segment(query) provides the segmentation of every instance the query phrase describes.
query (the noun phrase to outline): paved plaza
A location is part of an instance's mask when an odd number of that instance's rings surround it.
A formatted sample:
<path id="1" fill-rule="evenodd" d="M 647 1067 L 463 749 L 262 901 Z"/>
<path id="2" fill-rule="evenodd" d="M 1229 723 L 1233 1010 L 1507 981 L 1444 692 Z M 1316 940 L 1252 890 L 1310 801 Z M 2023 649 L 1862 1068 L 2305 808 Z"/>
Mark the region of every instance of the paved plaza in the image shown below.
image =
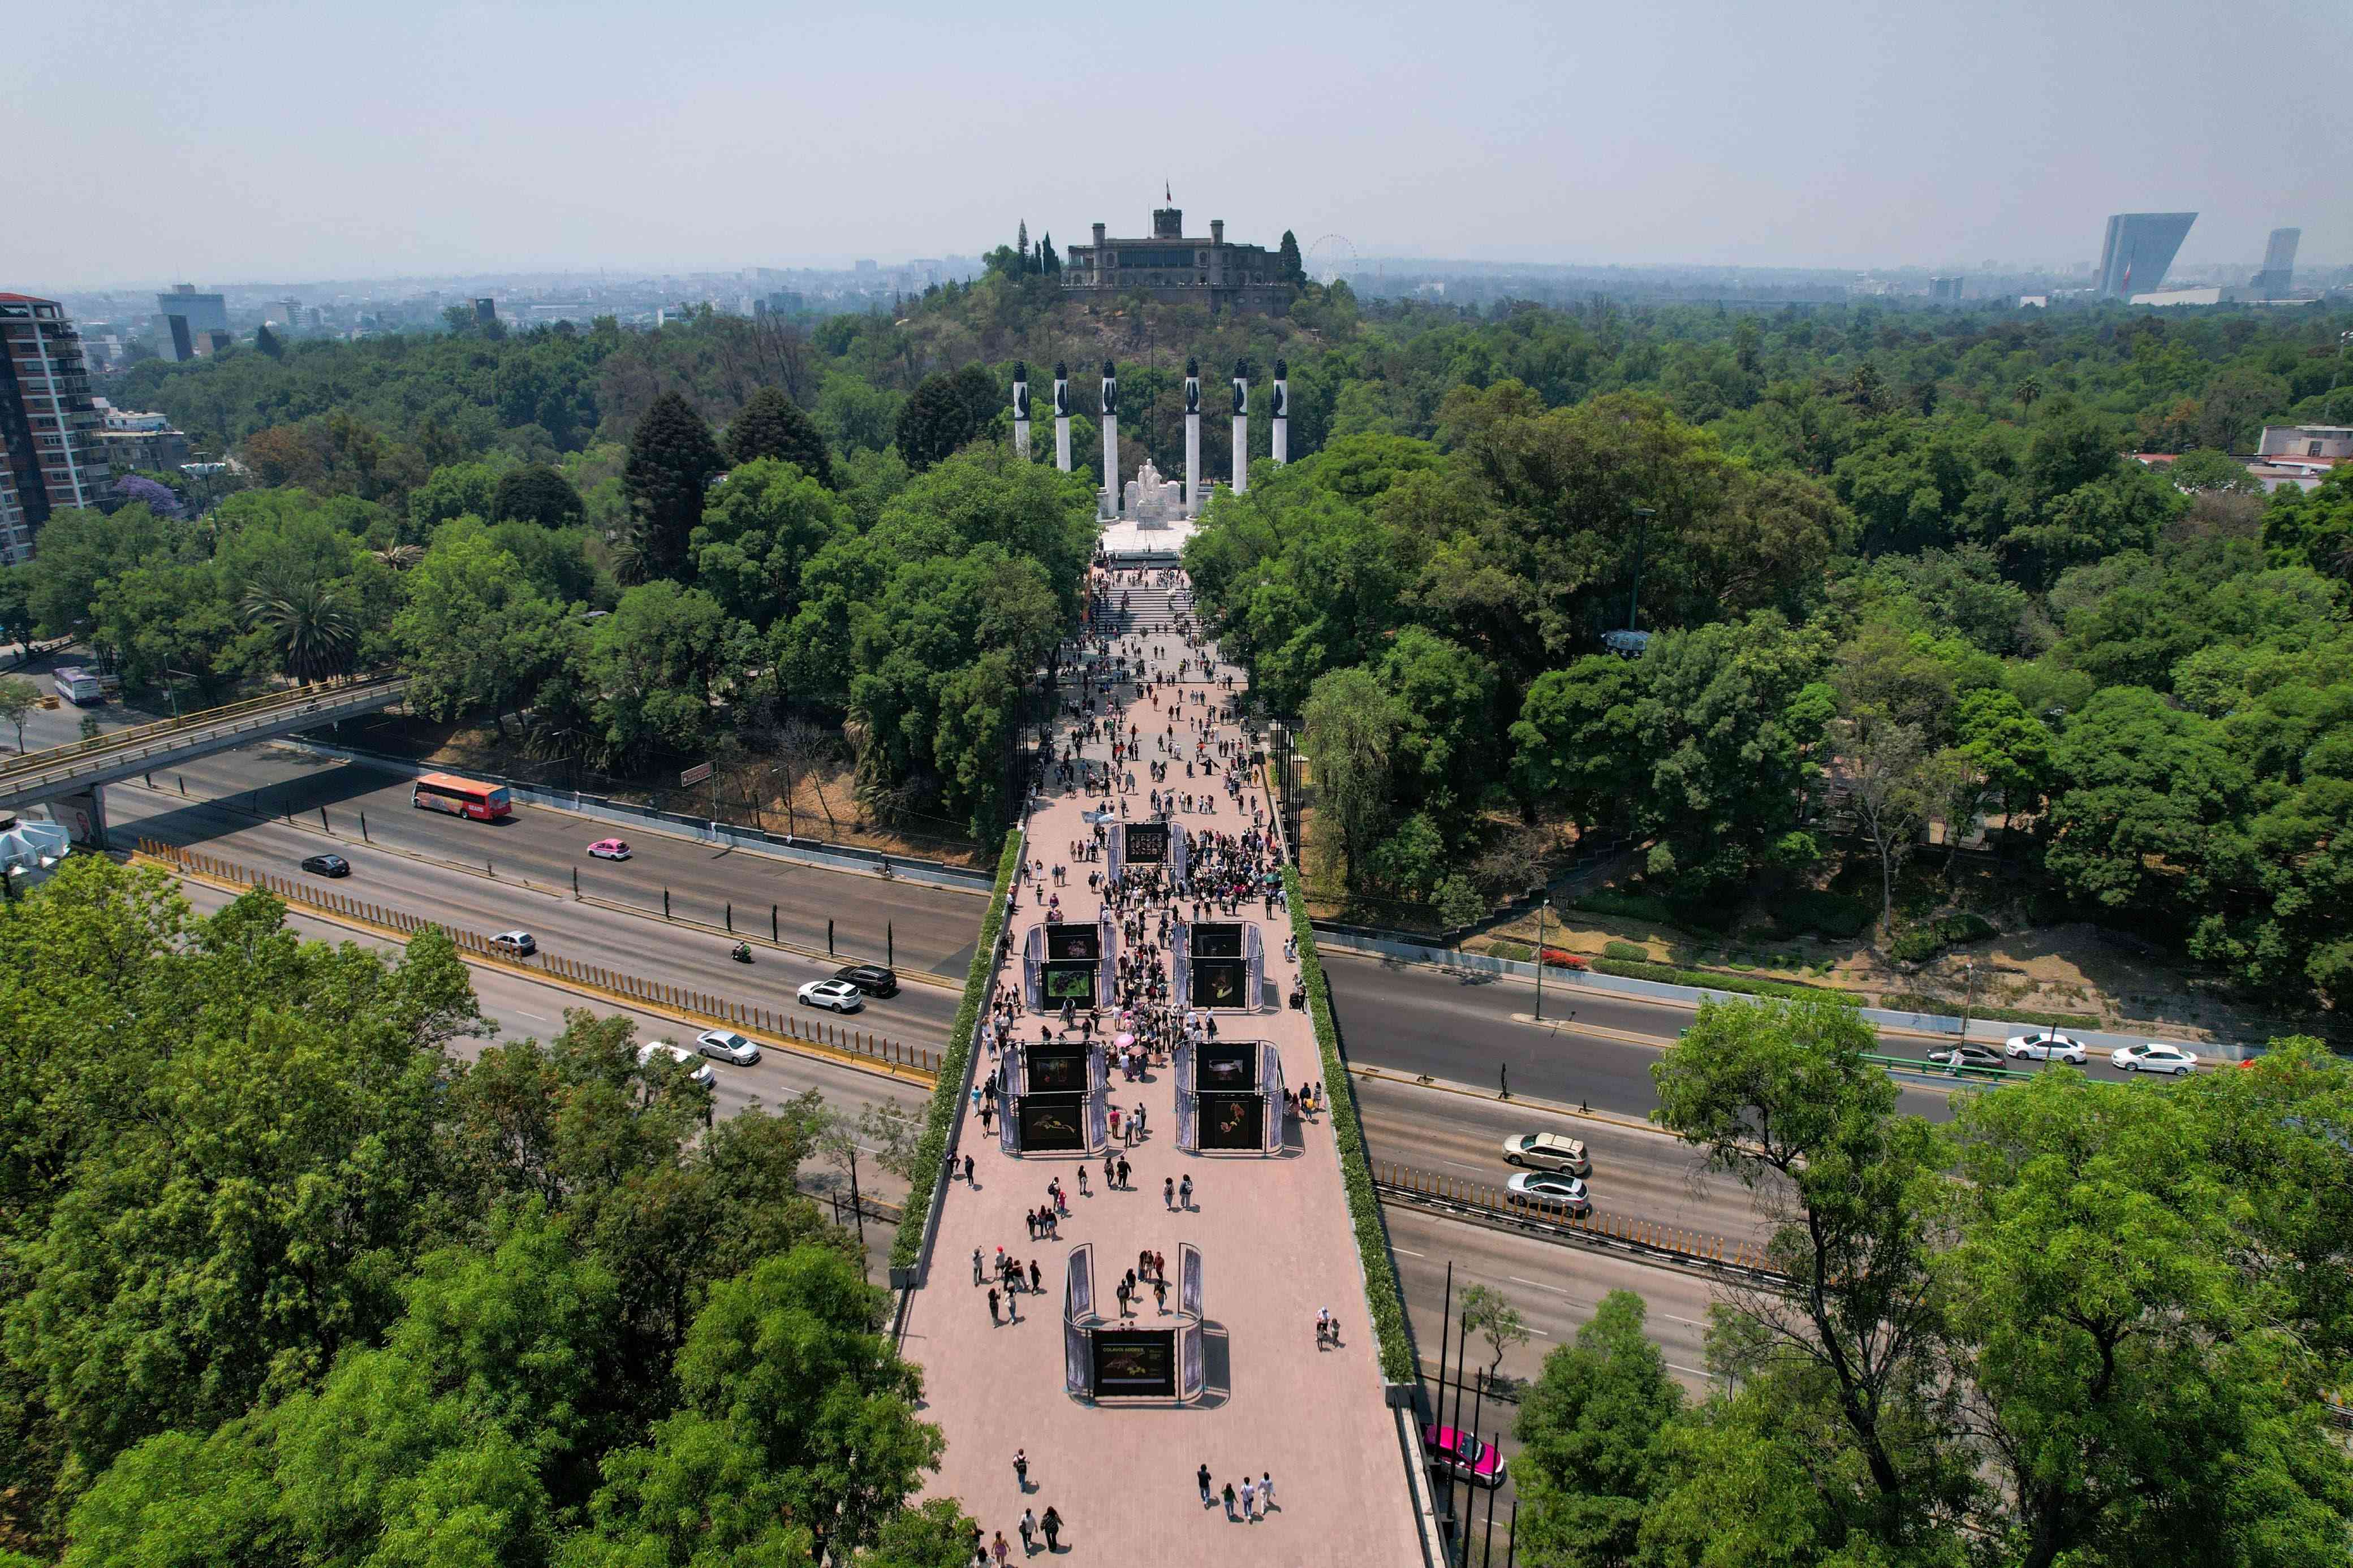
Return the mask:
<path id="1" fill-rule="evenodd" d="M 1111 1103 L 1145 1106 L 1147 1134 L 1131 1149 L 1111 1141 L 1134 1169 L 1126 1190 L 1106 1191 L 1100 1156 L 1088 1163 L 1089 1194 L 1078 1192 L 1079 1154 L 1008 1156 L 968 1113 L 956 1149 L 974 1159 L 974 1181 L 950 1184 L 926 1280 L 909 1303 L 903 1352 L 924 1369 L 926 1417 L 943 1427 L 948 1445 L 930 1495 L 955 1495 L 990 1541 L 999 1531 L 1023 1559 L 1017 1525 L 1025 1509 L 1058 1511 L 1064 1526 L 1057 1562 L 1419 1565 L 1424 1559 L 1396 1415 L 1386 1404 L 1329 1116 L 1291 1122 L 1281 1156 L 1177 1152 L 1173 1073 L 1165 1066 L 1133 1082 L 1113 1066 Z M 1116 1322 L 1115 1284 L 1145 1248 L 1166 1256 L 1174 1312 L 1180 1243 L 1202 1253 L 1207 1393 L 1197 1404 L 1094 1405 L 1065 1393 L 1062 1312 L 1066 1258 L 1077 1243 L 1093 1243 L 1096 1310 Z M 1216 1015 L 1221 1041 L 1264 1039 L 1279 1047 L 1284 1082 L 1294 1089 L 1324 1079 L 1309 1015 L 1282 1006 L 1297 971 L 1284 955 L 1289 916 L 1244 900 L 1234 917 L 1259 925 L 1274 1005 Z M 1082 815 L 1107 807 L 1135 822 L 1150 816 L 1146 766 L 1135 760 L 1136 793 L 1111 796 L 1046 786 L 1027 818 L 1030 859 L 1068 868 L 1058 893 L 1062 921 L 1092 921 L 1102 906 L 1069 848 L 1093 835 Z M 1160 788 L 1210 794 L 1218 810 L 1178 811 L 1171 819 L 1191 829 L 1241 834 L 1270 805 L 1254 781 L 1235 802 L 1209 779 L 1187 780 L 1180 762 Z M 974 1284 L 973 1252 L 992 1262 L 998 1248 L 1039 1267 L 1042 1289 L 1009 1298 L 1018 1321 L 992 1323 L 986 1284 Z M 1202 1500 L 1196 1472 L 1206 1464 L 1216 1491 L 1271 1474 L 1275 1505 L 1253 1523 Z M 1035 879 L 1023 882 L 999 983 L 1017 984 L 1024 939 L 1047 916 Z M 1111 604 L 1128 588 L 1135 621 L 1148 625 L 1169 615 L 1167 594 L 1131 572 L 1113 576 Z M 1070 1207 L 1057 1240 L 1030 1241 L 1024 1216 L 1046 1201 L 1049 1181 L 1060 1180 Z M 1171 688 L 1154 703 L 1129 686 L 1115 692 L 1145 740 L 1170 721 Z M 1138 630 L 1131 646 L 1166 650 L 1146 663 L 1165 675 L 1187 650 L 1181 634 Z M 1173 690 L 1182 714 L 1195 690 L 1223 700 L 1219 677 L 1240 672 L 1216 667 Z M 1192 1181 L 1192 1208 L 1173 1213 L 1164 1201 L 1165 1178 Z M 1315 1319 L 1327 1307 L 1341 1325 L 1337 1346 L 1319 1346 Z M 1138 1327 L 1166 1323 L 1147 1288 L 1134 1307 Z M 1034 1040 L 1045 1016 L 1022 1013 L 1017 1033 Z M 1016 1450 L 1028 1456 L 1027 1490 L 1016 1480 Z M 1107 742 L 1084 750 L 1107 766 Z"/>

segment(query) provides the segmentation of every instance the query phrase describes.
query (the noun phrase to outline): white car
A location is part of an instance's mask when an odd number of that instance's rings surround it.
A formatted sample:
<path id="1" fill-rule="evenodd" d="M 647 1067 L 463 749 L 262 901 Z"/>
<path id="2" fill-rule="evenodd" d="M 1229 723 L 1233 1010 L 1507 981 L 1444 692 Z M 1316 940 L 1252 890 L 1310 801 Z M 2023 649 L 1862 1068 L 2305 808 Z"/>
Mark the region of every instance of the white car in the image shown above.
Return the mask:
<path id="1" fill-rule="evenodd" d="M 2084 1065 L 2087 1059 L 2087 1051 L 2083 1043 L 2063 1034 L 2052 1032 L 2033 1032 L 2010 1037 L 2005 1044 L 2006 1054 L 2011 1058 L 2056 1059 L 2073 1065 Z"/>
<path id="2" fill-rule="evenodd" d="M 703 1032 L 698 1037 L 698 1049 L 702 1056 L 741 1066 L 754 1065 L 761 1060 L 761 1052 L 758 1047 L 741 1035 L 731 1031 L 715 1029 Z"/>
<path id="3" fill-rule="evenodd" d="M 1586 1182 L 1559 1173 L 1525 1171 L 1513 1174 L 1506 1183 L 1507 1202 L 1547 1205 L 1564 1208 L 1570 1214 L 1580 1216 L 1589 1213 L 1592 1208 Z"/>
<path id="4" fill-rule="evenodd" d="M 495 934 L 489 939 L 490 945 L 500 952 L 514 956 L 528 956 L 536 952 L 536 942 L 532 933 L 522 930 L 513 930 Z"/>
<path id="5" fill-rule="evenodd" d="M 2112 1065 L 2126 1071 L 2150 1071 L 2186 1075 L 2194 1070 L 2198 1062 L 2196 1055 L 2179 1047 L 2158 1042 L 2149 1042 L 2117 1048 L 2111 1055 Z"/>
<path id="6" fill-rule="evenodd" d="M 1540 1131 L 1514 1136 L 1503 1142 L 1503 1157 L 1508 1164 L 1582 1176 L 1590 1174 L 1590 1159 L 1585 1143 L 1563 1133 Z"/>
<path id="7" fill-rule="evenodd" d="M 797 991 L 797 999 L 803 1005 L 829 1009 L 840 1014 L 862 1010 L 865 996 L 859 987 L 845 982 L 829 979 L 806 983 Z"/>
<path id="8" fill-rule="evenodd" d="M 638 1048 L 637 1060 L 639 1067 L 644 1068 L 655 1060 L 658 1053 L 666 1054 L 672 1062 L 690 1070 L 688 1076 L 695 1082 L 706 1088 L 715 1086 L 715 1073 L 709 1064 L 699 1059 L 696 1054 L 669 1040 L 657 1039 L 644 1043 Z"/>

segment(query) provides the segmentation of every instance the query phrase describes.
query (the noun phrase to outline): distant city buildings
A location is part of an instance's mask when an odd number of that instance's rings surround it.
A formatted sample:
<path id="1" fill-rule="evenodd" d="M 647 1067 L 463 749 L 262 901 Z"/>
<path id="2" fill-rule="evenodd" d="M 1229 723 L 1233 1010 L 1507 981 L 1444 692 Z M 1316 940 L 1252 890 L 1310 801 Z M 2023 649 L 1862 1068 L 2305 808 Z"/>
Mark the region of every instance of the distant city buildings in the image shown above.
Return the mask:
<path id="1" fill-rule="evenodd" d="M 1930 279 L 1930 300 L 1941 303 L 1957 303 L 1962 300 L 1964 279 L 1957 276 L 1940 276 Z"/>
<path id="2" fill-rule="evenodd" d="M 193 285 L 184 283 L 156 296 L 161 336 L 167 336 L 173 347 L 173 358 L 179 363 L 214 352 L 216 345 L 234 341 L 228 322 L 225 296 L 217 292 L 198 292 Z"/>
<path id="3" fill-rule="evenodd" d="M 1107 237 L 1105 223 L 1093 224 L 1092 244 L 1069 246 L 1060 279 L 1064 289 L 1112 298 L 1137 290 L 1160 302 L 1200 304 L 1215 310 L 1226 309 L 1271 313 L 1282 310 L 1290 299 L 1279 257 L 1263 246 L 1226 242 L 1223 220 L 1211 220 L 1208 238 L 1184 237 L 1181 210 L 1171 205 L 1154 210 L 1150 237 Z"/>
<path id="4" fill-rule="evenodd" d="M 2301 230 L 2297 227 L 2280 227 L 2271 231 L 2267 243 L 2263 266 L 2248 285 L 2250 293 L 2260 299 L 2280 299 L 2290 295 L 2296 252 L 2300 242 Z"/>
<path id="5" fill-rule="evenodd" d="M 32 557 L 39 531 L 57 510 L 96 506 L 111 478 L 100 437 L 101 417 L 91 396 L 80 340 L 59 301 L 21 294 L 0 292 L 0 564 L 16 564 Z"/>
<path id="6" fill-rule="evenodd" d="M 101 446 L 111 473 L 117 476 L 137 470 L 169 472 L 189 462 L 193 453 L 186 434 L 172 427 L 168 416 L 163 413 L 130 411 L 115 408 L 103 397 L 91 399 L 102 419 Z"/>
<path id="7" fill-rule="evenodd" d="M 2113 215 L 2108 220 L 2099 270 L 2098 292 L 2108 298 L 2127 298 L 2137 292 L 2159 290 L 2179 250 L 2199 215 L 2192 213 L 2138 213 Z"/>

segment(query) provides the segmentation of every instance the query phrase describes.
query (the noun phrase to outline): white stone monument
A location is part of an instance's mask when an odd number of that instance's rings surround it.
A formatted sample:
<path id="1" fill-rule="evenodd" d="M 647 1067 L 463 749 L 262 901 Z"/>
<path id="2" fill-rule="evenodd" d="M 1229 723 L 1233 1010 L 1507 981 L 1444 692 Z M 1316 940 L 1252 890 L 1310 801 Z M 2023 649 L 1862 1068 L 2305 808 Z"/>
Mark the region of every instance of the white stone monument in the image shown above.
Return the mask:
<path id="1" fill-rule="evenodd" d="M 1058 470 L 1067 474 L 1072 470 L 1071 413 L 1067 368 L 1065 363 L 1058 362 L 1054 368 L 1054 403 L 1057 461 Z"/>
<path id="2" fill-rule="evenodd" d="M 1287 464 L 1287 431 L 1288 418 L 1287 363 L 1279 358 L 1275 363 L 1272 387 L 1271 421 L 1271 461 L 1279 467 Z"/>
<path id="3" fill-rule="evenodd" d="M 1248 383 L 1245 363 L 1237 362 L 1233 378 L 1232 467 L 1232 492 L 1237 495 L 1246 494 L 1248 487 Z"/>
<path id="4" fill-rule="evenodd" d="M 1185 395 L 1185 515 L 1189 518 L 1199 516 L 1199 491 L 1201 479 L 1199 386 L 1198 360 L 1188 358 L 1186 368 Z"/>

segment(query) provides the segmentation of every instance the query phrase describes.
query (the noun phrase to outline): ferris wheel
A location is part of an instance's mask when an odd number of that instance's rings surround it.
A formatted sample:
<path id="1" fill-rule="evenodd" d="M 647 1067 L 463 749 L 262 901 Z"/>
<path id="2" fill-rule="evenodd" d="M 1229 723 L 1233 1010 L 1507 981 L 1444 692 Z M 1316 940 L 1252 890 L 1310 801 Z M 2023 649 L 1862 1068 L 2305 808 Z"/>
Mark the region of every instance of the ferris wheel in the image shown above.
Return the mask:
<path id="1" fill-rule="evenodd" d="M 1303 259 L 1303 266 L 1310 278 L 1327 286 L 1356 267 L 1358 256 L 1353 244 L 1345 236 L 1328 234 L 1314 241 Z"/>

